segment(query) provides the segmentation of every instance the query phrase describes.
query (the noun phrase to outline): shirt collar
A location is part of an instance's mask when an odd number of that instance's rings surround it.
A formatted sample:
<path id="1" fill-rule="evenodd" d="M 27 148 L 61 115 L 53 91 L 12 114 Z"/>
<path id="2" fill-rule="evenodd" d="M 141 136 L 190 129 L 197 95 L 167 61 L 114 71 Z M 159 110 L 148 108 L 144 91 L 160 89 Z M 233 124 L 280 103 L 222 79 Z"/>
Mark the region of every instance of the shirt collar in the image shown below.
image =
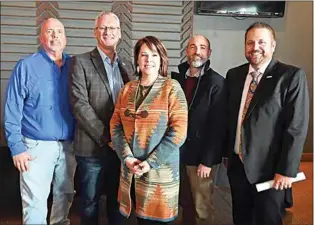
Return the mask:
<path id="1" fill-rule="evenodd" d="M 105 62 L 111 63 L 111 59 L 97 46 L 98 51 L 104 63 Z M 117 54 L 115 51 L 115 57 L 114 62 L 117 62 L 117 64 L 119 59 Z"/>
<path id="2" fill-rule="evenodd" d="M 204 68 L 205 63 L 202 67 L 202 69 L 200 71 L 198 76 L 194 76 L 197 78 L 203 76 L 204 74 L 205 66 Z M 185 78 L 190 77 L 192 77 L 190 73 L 190 69 L 189 67 L 185 75 Z"/>
<path id="3" fill-rule="evenodd" d="M 264 74 L 266 69 L 271 61 L 271 58 L 269 61 L 260 67 L 258 71 L 263 74 Z M 255 70 L 250 63 L 249 68 L 248 74 L 250 74 L 250 73 L 255 71 Z"/>
<path id="4" fill-rule="evenodd" d="M 44 49 L 41 49 L 40 52 L 43 56 L 44 58 L 50 62 L 54 62 L 55 64 L 54 60 L 51 59 Z M 62 67 L 66 62 L 67 58 L 69 58 L 69 56 L 65 53 L 63 51 L 62 56 Z"/>

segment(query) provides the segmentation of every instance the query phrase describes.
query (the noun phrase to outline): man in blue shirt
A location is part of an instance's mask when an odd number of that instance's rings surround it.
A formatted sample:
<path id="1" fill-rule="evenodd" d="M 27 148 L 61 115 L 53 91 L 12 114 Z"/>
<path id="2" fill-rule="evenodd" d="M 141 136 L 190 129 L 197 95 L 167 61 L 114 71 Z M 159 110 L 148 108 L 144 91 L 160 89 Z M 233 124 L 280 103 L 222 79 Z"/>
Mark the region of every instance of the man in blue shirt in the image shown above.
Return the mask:
<path id="1" fill-rule="evenodd" d="M 98 46 L 91 51 L 77 56 L 73 59 L 74 68 L 71 81 L 71 100 L 73 108 L 73 113 L 77 121 L 74 142 L 74 146 L 76 158 L 78 165 L 78 174 L 80 186 L 81 208 L 81 225 L 98 225 L 99 200 L 102 193 L 102 189 L 105 188 L 107 193 L 107 214 L 109 225 L 118 225 L 123 224 L 124 218 L 120 213 L 117 198 L 120 174 L 120 161 L 115 152 L 109 147 L 110 139 L 110 135 L 109 124 L 119 92 L 123 85 L 133 78 L 134 70 L 131 62 L 120 55 L 116 53 L 116 47 L 121 35 L 119 18 L 114 13 L 108 12 L 102 12 L 95 19 L 94 35 Z"/>
<path id="2" fill-rule="evenodd" d="M 66 39 L 64 26 L 58 19 L 50 18 L 43 22 L 39 39 L 43 49 L 19 61 L 13 71 L 7 87 L 4 116 L 6 138 L 9 146 L 15 167 L 20 171 L 20 187 L 23 211 L 23 224 L 47 224 L 47 199 L 49 195 L 51 184 L 53 184 L 53 201 L 50 219 L 50 224 L 69 224 L 68 215 L 74 194 L 73 178 L 76 166 L 72 144 L 74 129 L 74 120 L 69 103 L 68 76 L 71 63 L 70 57 L 63 52 L 66 45 Z"/>

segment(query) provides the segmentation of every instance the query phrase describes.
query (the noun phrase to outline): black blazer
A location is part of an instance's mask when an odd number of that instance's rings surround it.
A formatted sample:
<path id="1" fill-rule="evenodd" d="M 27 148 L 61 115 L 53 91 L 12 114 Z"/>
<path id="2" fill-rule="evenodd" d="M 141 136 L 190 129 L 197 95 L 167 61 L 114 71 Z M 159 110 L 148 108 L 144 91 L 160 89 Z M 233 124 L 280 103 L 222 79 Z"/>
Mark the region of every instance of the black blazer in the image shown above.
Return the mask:
<path id="1" fill-rule="evenodd" d="M 212 69 L 210 67 L 210 61 L 208 60 L 204 66 L 204 75 L 198 78 L 198 85 L 194 92 L 194 100 L 189 104 L 188 119 L 188 125 L 187 138 L 180 150 L 181 154 L 181 163 L 188 165 L 193 165 L 197 166 L 201 163 L 209 167 L 222 162 L 223 145 L 225 140 L 226 128 L 227 91 L 224 77 L 220 75 Z M 172 78 L 178 80 L 184 90 L 185 90 L 186 80 L 185 76 L 189 66 L 187 62 L 186 62 L 178 66 L 180 73 L 171 72 Z"/>
<path id="2" fill-rule="evenodd" d="M 114 110 L 114 105 L 110 88 L 104 64 L 96 47 L 95 49 L 89 52 L 73 57 L 73 69 L 70 82 L 71 88 L 71 100 L 73 113 L 77 121 L 77 125 L 75 130 L 74 147 L 76 155 L 83 156 L 99 156 L 104 154 L 104 146 L 106 147 L 110 139 L 109 123 Z M 119 56 L 119 67 L 122 78 L 125 83 L 135 78 L 133 66 L 131 62 L 123 57 Z"/>
<path id="3" fill-rule="evenodd" d="M 291 177 L 295 177 L 297 173 L 306 136 L 308 127 L 309 115 L 309 100 L 306 76 L 304 71 L 296 67 L 284 64 L 273 59 L 268 66 L 263 75 L 257 88 L 243 122 L 242 131 L 242 145 L 243 161 L 246 175 L 250 183 L 254 183 L 263 181 L 273 179 L 275 173 Z M 244 83 L 249 69 L 249 64 L 245 64 L 229 70 L 226 77 L 228 90 L 228 143 L 229 169 L 232 162 L 238 117 Z"/>

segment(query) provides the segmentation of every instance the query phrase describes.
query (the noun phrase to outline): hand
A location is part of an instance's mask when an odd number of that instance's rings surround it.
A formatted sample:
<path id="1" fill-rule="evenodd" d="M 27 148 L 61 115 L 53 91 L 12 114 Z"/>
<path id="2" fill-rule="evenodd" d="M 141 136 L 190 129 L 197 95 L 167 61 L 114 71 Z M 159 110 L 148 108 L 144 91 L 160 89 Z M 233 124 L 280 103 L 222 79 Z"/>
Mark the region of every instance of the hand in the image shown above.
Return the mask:
<path id="1" fill-rule="evenodd" d="M 138 165 L 141 170 L 142 174 L 141 175 L 148 172 L 151 168 L 148 162 L 146 161 L 141 162 L 139 165 Z"/>
<path id="2" fill-rule="evenodd" d="M 197 172 L 197 175 L 202 178 L 206 178 L 210 176 L 211 168 L 204 165 L 203 164 L 199 164 Z"/>
<path id="3" fill-rule="evenodd" d="M 292 184 L 292 179 L 294 178 L 285 176 L 279 174 L 275 174 L 273 188 L 275 188 L 277 191 L 278 189 L 282 190 L 286 189 L 291 188 Z"/>
<path id="4" fill-rule="evenodd" d="M 23 172 L 28 171 L 29 167 L 28 162 L 29 161 L 33 160 L 32 156 L 27 152 L 22 152 L 24 153 L 21 153 L 12 157 L 13 159 L 14 166 L 21 172 Z"/>
<path id="5" fill-rule="evenodd" d="M 135 158 L 131 157 L 127 157 L 125 160 L 125 163 L 126 165 L 132 173 L 140 173 L 141 171 L 139 165 L 141 162 L 141 161 Z"/>
<path id="6" fill-rule="evenodd" d="M 115 151 L 113 145 L 112 141 L 111 140 L 108 144 L 109 147 L 114 151 Z"/>

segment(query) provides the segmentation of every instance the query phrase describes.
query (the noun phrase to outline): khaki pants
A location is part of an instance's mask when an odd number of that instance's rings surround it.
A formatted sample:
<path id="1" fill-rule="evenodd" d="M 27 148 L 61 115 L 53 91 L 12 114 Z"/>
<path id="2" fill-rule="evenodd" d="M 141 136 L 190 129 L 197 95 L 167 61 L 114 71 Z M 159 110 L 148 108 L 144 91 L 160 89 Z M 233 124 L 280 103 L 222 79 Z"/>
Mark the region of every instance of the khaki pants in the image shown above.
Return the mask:
<path id="1" fill-rule="evenodd" d="M 182 165 L 181 168 L 180 196 L 180 204 L 183 210 L 183 224 L 190 225 L 196 224 L 197 225 L 212 225 L 214 218 L 213 193 L 213 181 L 214 169 L 213 167 L 209 178 L 201 178 L 197 176 L 197 166 L 186 166 Z"/>

